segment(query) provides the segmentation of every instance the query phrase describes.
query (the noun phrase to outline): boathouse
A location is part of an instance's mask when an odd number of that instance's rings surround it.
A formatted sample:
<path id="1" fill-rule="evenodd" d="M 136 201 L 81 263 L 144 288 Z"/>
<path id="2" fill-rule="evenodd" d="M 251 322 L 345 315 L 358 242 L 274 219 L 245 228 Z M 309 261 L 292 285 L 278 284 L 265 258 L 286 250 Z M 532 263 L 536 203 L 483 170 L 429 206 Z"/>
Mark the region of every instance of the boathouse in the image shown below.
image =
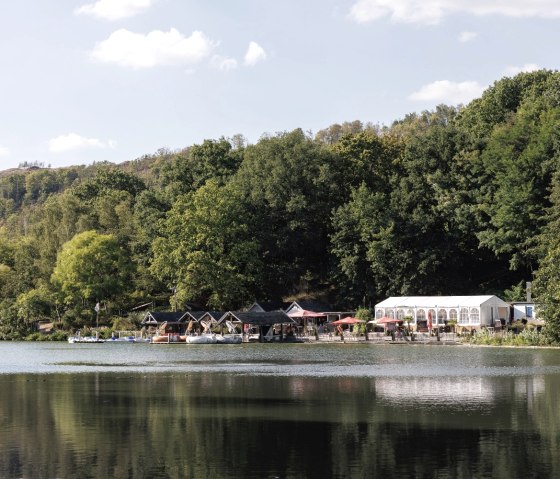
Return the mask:
<path id="1" fill-rule="evenodd" d="M 375 306 L 375 316 L 376 320 L 383 318 L 397 319 L 410 323 L 410 326 L 417 330 L 436 328 L 447 325 L 452 320 L 458 327 L 473 330 L 505 324 L 510 315 L 510 305 L 496 296 L 490 295 L 481 295 L 479 296 L 419 296 L 389 297 Z"/>
<path id="2" fill-rule="evenodd" d="M 151 311 L 146 313 L 141 323 L 144 326 L 153 326 L 157 327 L 162 324 L 166 322 L 172 323 L 185 322 L 186 317 L 189 315 L 189 312 L 161 312 Z"/>
<path id="3" fill-rule="evenodd" d="M 276 335 L 278 340 L 282 340 L 289 336 L 295 335 L 295 321 L 282 311 L 262 312 L 230 312 L 223 315 L 219 323 L 225 323 L 228 321 L 235 325 L 241 325 L 243 329 L 244 339 L 246 342 L 252 336 L 260 342 L 270 341 L 275 340 Z"/>
<path id="4" fill-rule="evenodd" d="M 255 301 L 247 310 L 247 312 L 264 312 L 285 311 L 292 303 L 280 301 Z"/>

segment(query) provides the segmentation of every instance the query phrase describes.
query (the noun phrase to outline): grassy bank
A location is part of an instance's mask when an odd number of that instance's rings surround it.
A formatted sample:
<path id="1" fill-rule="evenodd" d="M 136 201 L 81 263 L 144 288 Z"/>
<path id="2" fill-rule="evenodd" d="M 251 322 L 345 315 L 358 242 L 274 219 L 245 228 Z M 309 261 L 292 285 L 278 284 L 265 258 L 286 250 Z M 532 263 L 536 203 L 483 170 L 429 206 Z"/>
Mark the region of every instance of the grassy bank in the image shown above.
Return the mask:
<path id="1" fill-rule="evenodd" d="M 515 346 L 553 346 L 558 344 L 551 341 L 548 337 L 534 329 L 525 329 L 518 333 L 507 331 L 500 333 L 494 333 L 484 330 L 477 333 L 465 340 L 466 343 L 477 345 Z"/>

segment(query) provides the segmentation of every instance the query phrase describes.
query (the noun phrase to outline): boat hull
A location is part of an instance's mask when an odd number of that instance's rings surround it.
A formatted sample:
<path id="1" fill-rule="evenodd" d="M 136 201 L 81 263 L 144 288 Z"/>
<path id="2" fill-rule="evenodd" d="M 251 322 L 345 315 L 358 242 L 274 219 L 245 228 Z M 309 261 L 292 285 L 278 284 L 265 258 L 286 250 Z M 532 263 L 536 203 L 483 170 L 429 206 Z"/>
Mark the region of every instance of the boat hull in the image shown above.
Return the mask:
<path id="1" fill-rule="evenodd" d="M 242 336 L 237 334 L 230 334 L 228 335 L 217 335 L 216 337 L 218 345 L 219 344 L 238 344 L 242 343 Z"/>
<path id="2" fill-rule="evenodd" d="M 99 343 L 103 343 L 106 341 L 105 340 L 93 337 L 79 337 L 75 336 L 77 337 L 69 337 L 68 339 L 68 343 L 73 344 L 86 344 Z"/>
<path id="3" fill-rule="evenodd" d="M 212 334 L 213 335 L 207 334 L 202 334 L 204 335 L 194 336 L 187 336 L 186 341 L 189 344 L 214 344 L 218 343 L 216 335 Z"/>

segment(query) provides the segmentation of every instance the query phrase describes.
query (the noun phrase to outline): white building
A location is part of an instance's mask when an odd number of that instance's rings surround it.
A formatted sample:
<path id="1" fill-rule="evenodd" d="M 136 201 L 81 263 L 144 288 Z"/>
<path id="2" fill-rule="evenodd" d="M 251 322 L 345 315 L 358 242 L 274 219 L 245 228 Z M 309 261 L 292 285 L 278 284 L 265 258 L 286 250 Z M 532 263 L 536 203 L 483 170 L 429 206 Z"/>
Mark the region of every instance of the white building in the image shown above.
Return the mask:
<path id="1" fill-rule="evenodd" d="M 402 320 L 406 317 L 413 318 L 409 323 L 417 328 L 427 327 L 428 320 L 431 319 L 432 327 L 443 326 L 449 321 L 456 321 L 458 326 L 476 329 L 485 326 L 493 326 L 501 320 L 508 321 L 510 316 L 510 305 L 496 296 L 485 295 L 483 296 L 424 296 L 390 297 L 379 303 L 375 307 L 375 316 L 377 320 L 383 317 Z"/>
<path id="2" fill-rule="evenodd" d="M 535 309 L 535 304 L 532 302 L 511 302 L 512 312 L 512 320 L 517 321 L 525 319 L 528 321 L 538 320 Z"/>

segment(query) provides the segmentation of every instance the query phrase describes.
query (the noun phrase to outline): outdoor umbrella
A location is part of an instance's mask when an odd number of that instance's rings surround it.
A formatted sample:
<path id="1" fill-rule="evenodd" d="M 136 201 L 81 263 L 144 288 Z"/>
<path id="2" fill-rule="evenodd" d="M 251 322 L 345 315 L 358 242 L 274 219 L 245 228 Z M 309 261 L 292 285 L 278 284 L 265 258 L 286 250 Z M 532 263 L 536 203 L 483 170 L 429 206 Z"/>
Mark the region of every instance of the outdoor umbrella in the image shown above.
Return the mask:
<path id="1" fill-rule="evenodd" d="M 351 317 L 347 317 L 332 322 L 331 324 L 335 325 L 350 324 L 362 323 L 366 321 L 357 318 Z"/>
<path id="2" fill-rule="evenodd" d="M 397 319 L 387 317 L 383 317 L 378 319 L 374 322 L 377 324 L 398 323 L 402 321 Z"/>
<path id="3" fill-rule="evenodd" d="M 302 324 L 301 327 L 307 327 L 308 323 L 308 319 L 315 318 L 322 318 L 328 316 L 324 313 L 316 312 L 308 310 L 295 310 L 288 313 L 289 318 L 301 319 Z M 313 323 L 313 320 L 310 322 Z"/>
<path id="4" fill-rule="evenodd" d="M 324 313 L 317 312 L 306 310 L 296 310 L 289 313 L 288 312 L 288 316 L 292 318 L 298 318 L 317 317 L 324 317 L 327 315 Z"/>

